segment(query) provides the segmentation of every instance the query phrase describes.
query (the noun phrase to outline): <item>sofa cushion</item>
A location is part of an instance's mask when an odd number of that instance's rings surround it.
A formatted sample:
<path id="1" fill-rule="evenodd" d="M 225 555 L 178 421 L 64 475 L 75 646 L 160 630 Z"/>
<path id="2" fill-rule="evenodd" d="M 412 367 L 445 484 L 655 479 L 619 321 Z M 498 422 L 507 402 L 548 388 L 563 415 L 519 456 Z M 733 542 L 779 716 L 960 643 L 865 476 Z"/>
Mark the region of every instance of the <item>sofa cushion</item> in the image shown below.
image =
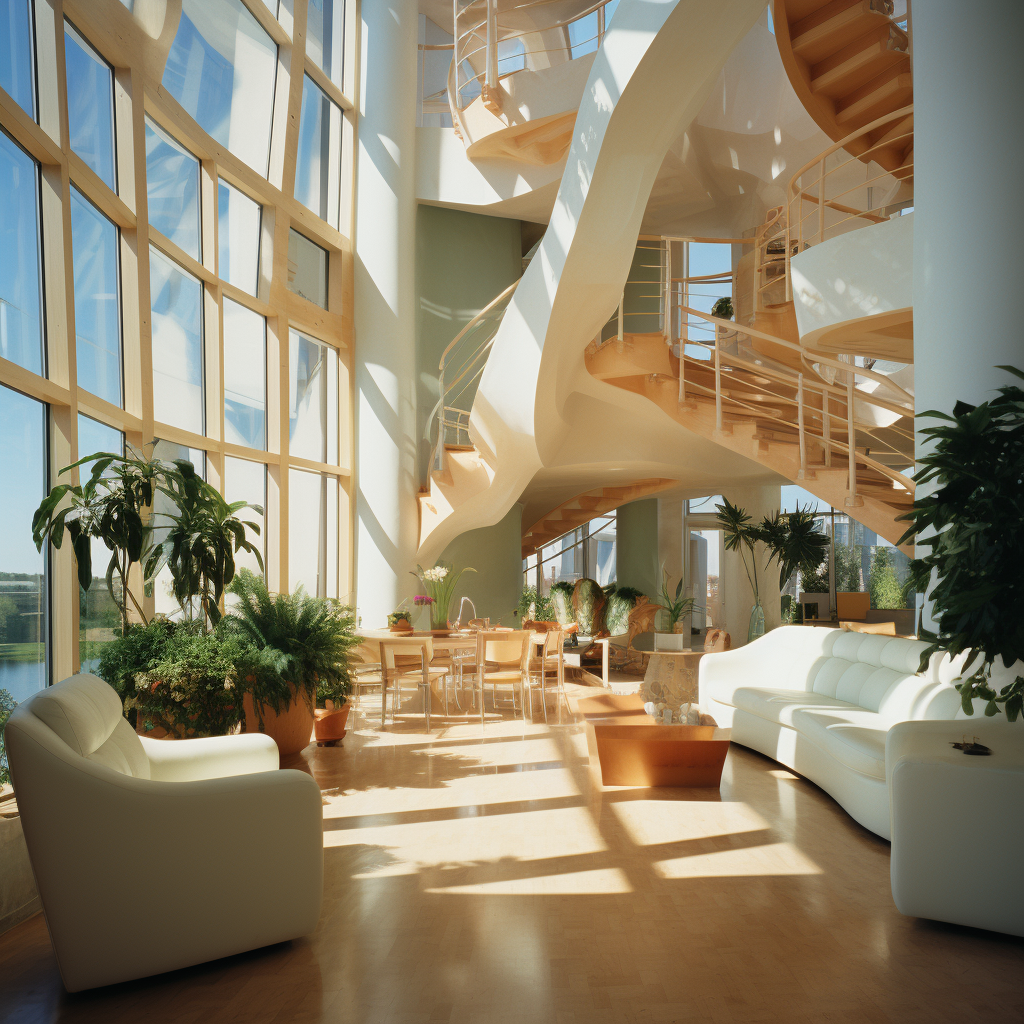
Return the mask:
<path id="1" fill-rule="evenodd" d="M 847 705 L 828 709 L 804 708 L 794 710 L 792 714 L 793 727 L 799 732 L 852 770 L 881 781 L 885 781 L 885 746 L 889 723 L 876 713 Z"/>
<path id="2" fill-rule="evenodd" d="M 798 710 L 812 708 L 825 709 L 833 708 L 846 709 L 851 707 L 847 702 L 801 690 L 789 690 L 753 687 L 739 687 L 732 694 L 732 706 L 757 716 L 789 727 L 793 727 L 793 713 Z"/>

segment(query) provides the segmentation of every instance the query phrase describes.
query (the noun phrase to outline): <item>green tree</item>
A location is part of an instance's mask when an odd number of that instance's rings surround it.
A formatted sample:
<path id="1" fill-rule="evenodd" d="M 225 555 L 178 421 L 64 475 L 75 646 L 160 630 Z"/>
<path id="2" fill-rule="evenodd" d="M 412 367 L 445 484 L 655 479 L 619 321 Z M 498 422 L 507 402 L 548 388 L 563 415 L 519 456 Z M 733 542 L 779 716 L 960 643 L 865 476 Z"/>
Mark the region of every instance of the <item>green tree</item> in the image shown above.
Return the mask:
<path id="1" fill-rule="evenodd" d="M 8 596 L 0 596 L 0 643 L 14 642 L 16 619 L 18 612 L 15 602 Z"/>
<path id="2" fill-rule="evenodd" d="M 858 548 L 837 544 L 835 550 L 836 592 L 857 592 L 862 589 L 861 568 Z M 806 593 L 829 593 L 829 582 L 828 559 L 827 555 L 813 572 L 803 574 L 801 581 L 801 590 Z"/>
<path id="3" fill-rule="evenodd" d="M 870 568 L 868 588 L 871 595 L 871 606 L 876 609 L 901 609 L 906 607 L 903 588 L 888 548 L 880 545 L 876 549 Z"/>

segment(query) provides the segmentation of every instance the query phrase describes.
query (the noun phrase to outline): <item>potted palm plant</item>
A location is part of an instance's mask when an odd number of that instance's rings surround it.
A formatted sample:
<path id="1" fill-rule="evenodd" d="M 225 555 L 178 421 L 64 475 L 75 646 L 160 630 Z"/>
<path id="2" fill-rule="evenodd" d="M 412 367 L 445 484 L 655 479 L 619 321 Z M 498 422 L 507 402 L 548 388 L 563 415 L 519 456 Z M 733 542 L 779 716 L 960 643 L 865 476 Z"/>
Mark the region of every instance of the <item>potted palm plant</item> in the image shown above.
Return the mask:
<path id="1" fill-rule="evenodd" d="M 930 597 L 936 630 L 919 629 L 920 637 L 932 642 L 922 655 L 922 671 L 933 651 L 967 654 L 958 688 L 965 714 L 973 715 L 975 698 L 984 700 L 986 717 L 1003 712 L 1011 723 L 1024 712 L 1024 671 L 997 691 L 992 682 L 992 670 L 997 658 L 1009 669 L 1024 662 L 1024 592 L 1019 581 L 1024 558 L 1024 492 L 1021 481 L 1024 458 L 1024 389 L 1015 383 L 998 388 L 998 397 L 975 406 L 957 401 L 952 415 L 931 411 L 920 414 L 945 422 L 920 431 L 934 442 L 930 451 L 918 460 L 917 489 L 913 510 L 900 517 L 910 525 L 899 544 L 912 540 L 928 553 L 910 564 L 914 588 Z M 1024 371 L 1000 365 L 1003 370 L 1024 381 Z"/>
<path id="2" fill-rule="evenodd" d="M 781 586 L 798 567 L 812 568 L 819 565 L 829 542 L 827 537 L 819 531 L 817 522 L 809 507 L 789 513 L 776 513 L 765 516 L 760 524 L 755 524 L 750 515 L 724 498 L 723 504 L 717 506 L 717 518 L 723 530 L 723 542 L 726 550 L 738 550 L 755 598 L 748 629 L 748 643 L 765 633 L 765 615 L 761 602 L 759 568 L 764 573 L 773 560 L 778 562 Z M 768 557 L 764 559 L 765 549 Z"/>
<path id="3" fill-rule="evenodd" d="M 324 711 L 337 711 L 340 719 L 324 727 L 344 735 L 344 722 L 350 706 L 345 702 L 350 688 L 349 652 L 361 642 L 354 632 L 355 621 L 352 609 L 329 599 L 310 596 L 300 587 L 292 594 L 272 594 L 262 578 L 243 568 L 234 579 L 228 591 L 239 599 L 236 605 L 221 621 L 220 630 L 243 639 L 259 656 L 247 662 L 242 680 L 246 731 L 261 731 L 275 739 L 283 757 L 298 753 L 310 742 L 318 703 Z"/>

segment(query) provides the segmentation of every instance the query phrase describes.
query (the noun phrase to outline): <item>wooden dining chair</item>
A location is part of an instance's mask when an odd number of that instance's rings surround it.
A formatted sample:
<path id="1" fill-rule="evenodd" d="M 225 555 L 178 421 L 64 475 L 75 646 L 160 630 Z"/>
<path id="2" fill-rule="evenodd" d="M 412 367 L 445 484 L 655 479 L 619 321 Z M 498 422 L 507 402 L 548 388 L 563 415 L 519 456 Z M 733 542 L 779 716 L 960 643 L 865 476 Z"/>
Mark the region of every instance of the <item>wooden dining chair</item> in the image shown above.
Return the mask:
<path id="1" fill-rule="evenodd" d="M 379 640 L 366 638 L 350 653 L 350 668 L 352 695 L 357 698 L 362 696 L 365 689 L 381 688 L 383 702 L 384 698 L 384 683 L 381 670 Z"/>
<path id="2" fill-rule="evenodd" d="M 496 709 L 496 688 L 500 685 L 509 687 L 512 691 L 513 711 L 516 711 L 516 690 L 518 686 L 520 707 L 525 721 L 525 701 L 529 683 L 529 660 L 532 635 L 528 630 L 481 630 L 477 636 L 476 684 L 480 697 L 481 725 L 485 720 L 484 697 L 485 686 L 489 682 L 492 688 L 492 705 Z"/>
<path id="3" fill-rule="evenodd" d="M 539 688 L 545 722 L 548 722 L 546 694 L 548 684 L 554 686 L 560 724 L 562 713 L 562 702 L 565 698 L 564 681 L 564 647 L 565 631 L 560 629 L 551 629 L 543 634 L 543 645 L 539 654 L 530 658 L 529 671 L 530 715 L 532 720 L 533 710 L 533 694 L 535 689 Z"/>
<path id="4" fill-rule="evenodd" d="M 427 732 L 430 730 L 431 704 L 431 684 L 433 680 L 446 675 L 451 671 L 448 665 L 430 665 L 433 658 L 433 638 L 405 636 L 379 640 L 381 674 L 383 683 L 381 728 L 386 725 L 387 692 L 392 693 L 392 722 L 396 720 L 397 711 L 400 706 L 402 689 L 410 690 L 418 688 L 422 691 Z"/>

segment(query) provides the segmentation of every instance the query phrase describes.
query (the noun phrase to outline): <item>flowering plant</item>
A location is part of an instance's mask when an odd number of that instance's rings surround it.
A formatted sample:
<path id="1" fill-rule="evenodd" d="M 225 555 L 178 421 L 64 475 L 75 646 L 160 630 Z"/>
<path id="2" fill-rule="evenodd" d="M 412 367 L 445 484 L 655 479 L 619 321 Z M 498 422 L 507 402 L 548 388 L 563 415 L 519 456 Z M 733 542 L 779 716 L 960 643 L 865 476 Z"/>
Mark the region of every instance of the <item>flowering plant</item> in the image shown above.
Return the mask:
<path id="1" fill-rule="evenodd" d="M 427 603 L 430 609 L 431 629 L 445 629 L 448 625 L 448 614 L 454 593 L 459 580 L 464 572 L 476 572 L 472 567 L 455 571 L 452 567 L 439 563 L 432 567 L 425 569 L 418 565 L 414 575 L 419 578 L 426 592 L 427 601 L 421 601 L 420 597 L 416 597 L 416 604 Z"/>
<path id="2" fill-rule="evenodd" d="M 417 595 L 414 599 L 414 604 L 419 607 L 432 605 L 434 603 L 434 599 L 427 595 Z"/>

